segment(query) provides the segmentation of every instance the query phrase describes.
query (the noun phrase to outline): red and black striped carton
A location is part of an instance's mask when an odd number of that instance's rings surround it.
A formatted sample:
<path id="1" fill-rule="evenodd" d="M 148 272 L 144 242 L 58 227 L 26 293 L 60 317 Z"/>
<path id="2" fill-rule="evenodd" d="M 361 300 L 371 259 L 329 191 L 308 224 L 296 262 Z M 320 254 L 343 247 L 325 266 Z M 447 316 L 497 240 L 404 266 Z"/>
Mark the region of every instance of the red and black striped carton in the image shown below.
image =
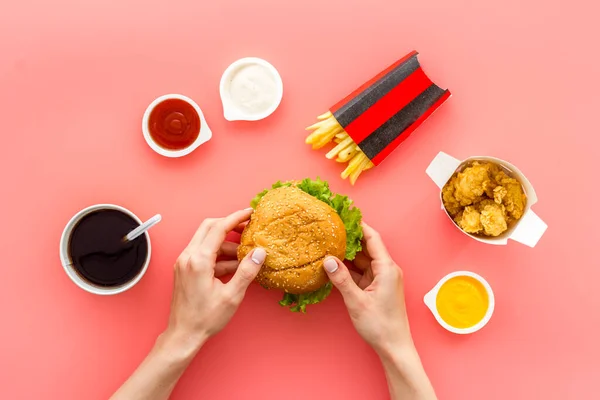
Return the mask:
<path id="1" fill-rule="evenodd" d="M 332 141 L 338 143 L 326 156 L 331 159 L 335 158 L 339 162 L 348 162 L 347 167 L 342 174 L 342 178 L 349 178 L 353 185 L 361 172 L 379 164 L 440 106 L 451 96 L 447 89 L 442 89 L 430 80 L 421 67 L 417 57 L 418 53 L 413 51 L 375 76 L 332 107 L 330 111 L 318 117 L 319 122 L 308 128 L 313 131 L 306 141 L 315 149 L 320 148 Z"/>

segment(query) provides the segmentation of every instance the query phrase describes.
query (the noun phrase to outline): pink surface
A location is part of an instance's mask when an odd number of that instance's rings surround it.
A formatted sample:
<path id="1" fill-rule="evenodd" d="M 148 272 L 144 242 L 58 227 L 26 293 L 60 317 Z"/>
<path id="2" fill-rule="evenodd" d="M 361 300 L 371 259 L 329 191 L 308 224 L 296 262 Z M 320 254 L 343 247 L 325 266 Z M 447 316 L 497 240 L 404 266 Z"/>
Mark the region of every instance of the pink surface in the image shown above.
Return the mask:
<path id="1" fill-rule="evenodd" d="M 598 5 L 553 1 L 341 1 L 219 0 L 210 5 L 203 1 L 60 0 L 3 3 L 0 13 L 0 87 L 2 200 L 1 261 L 0 397 L 7 399 L 105 399 L 136 368 L 166 323 L 171 291 L 173 262 L 203 218 L 221 215 L 247 205 L 251 196 L 274 180 L 319 175 L 331 181 L 333 189 L 351 195 L 372 225 L 381 231 L 406 276 L 408 307 L 416 344 L 441 399 L 578 399 L 598 397 L 600 304 L 598 257 L 593 251 L 598 241 L 598 70 Z M 204 349 L 176 388 L 173 398 L 266 399 L 384 399 L 388 393 L 379 361 L 353 330 L 338 293 L 305 316 L 291 314 L 276 304 L 280 294 L 252 286 L 240 310 L 226 330 Z M 438 84 L 450 88 L 454 96 L 382 165 L 365 175 L 354 188 L 339 179 L 340 167 L 303 144 L 305 126 L 355 87 L 412 49 L 417 49 L 426 72 Z M 549 231 L 534 250 L 513 242 L 504 248 L 475 243 L 456 230 L 439 208 L 438 190 L 424 173 L 429 162 L 441 149 L 459 158 L 487 154 L 512 161 L 532 180 L 540 199 L 534 210 L 549 223 Z M 65 223 L 80 208 L 105 201 L 126 206 L 143 219 L 160 212 L 164 221 L 152 231 L 153 258 L 148 272 L 137 287 L 124 294 L 107 298 L 87 294 L 69 281 L 58 260 L 58 241 Z M 467 268 L 483 275 L 496 291 L 496 311 L 488 327 L 470 337 L 457 337 L 440 328 L 422 302 L 422 297 L 446 272 Z M 273 116 L 259 123 L 229 123 L 224 120 L 218 95 L 219 76 L 230 62 L 248 55 L 266 58 L 280 70 L 286 91 L 280 108 Z M 199 102 L 214 133 L 214 139 L 184 159 L 165 159 L 152 152 L 143 140 L 139 124 L 147 103 L 168 92 L 184 93 Z"/>

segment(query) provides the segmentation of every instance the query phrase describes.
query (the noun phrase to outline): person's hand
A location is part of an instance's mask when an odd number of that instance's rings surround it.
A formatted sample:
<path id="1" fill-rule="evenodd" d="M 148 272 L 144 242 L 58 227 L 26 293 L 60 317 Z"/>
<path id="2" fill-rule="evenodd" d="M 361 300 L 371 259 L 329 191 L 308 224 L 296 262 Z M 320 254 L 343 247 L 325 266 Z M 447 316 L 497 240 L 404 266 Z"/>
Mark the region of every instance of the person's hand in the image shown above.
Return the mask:
<path id="1" fill-rule="evenodd" d="M 350 317 L 358 333 L 379 353 L 387 351 L 391 348 L 396 348 L 413 345 L 405 305 L 402 270 L 398 267 L 389 254 L 378 232 L 363 222 L 364 242 L 364 251 L 357 254 L 354 264 L 360 272 L 351 271 L 338 259 L 334 257 L 327 258 L 324 263 L 324 267 L 333 284 L 341 293 L 349 312 Z"/>
<path id="2" fill-rule="evenodd" d="M 201 346 L 203 342 L 224 328 L 236 311 L 244 296 L 247 288 L 256 276 L 265 260 L 266 254 L 264 249 L 256 248 L 243 260 L 238 263 L 236 255 L 238 244 L 226 241 L 226 235 L 233 230 L 240 232 L 252 213 L 252 208 L 236 212 L 224 218 L 207 219 L 202 223 L 189 244 L 176 261 L 174 268 L 174 289 L 167 333 L 189 343 L 195 348 Z M 230 273 L 235 274 L 227 284 L 217 278 Z"/>

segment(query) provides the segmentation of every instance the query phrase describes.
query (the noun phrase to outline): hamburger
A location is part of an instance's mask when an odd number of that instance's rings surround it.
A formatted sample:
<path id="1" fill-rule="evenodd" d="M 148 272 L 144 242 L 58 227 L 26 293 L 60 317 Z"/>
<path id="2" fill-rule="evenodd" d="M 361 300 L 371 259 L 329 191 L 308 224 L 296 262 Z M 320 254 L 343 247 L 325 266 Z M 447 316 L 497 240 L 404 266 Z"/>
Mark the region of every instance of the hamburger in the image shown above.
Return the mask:
<path id="1" fill-rule="evenodd" d="M 361 251 L 362 229 L 360 224 L 362 215 L 359 209 L 352 206 L 352 201 L 346 196 L 332 193 L 327 182 L 316 178 L 290 182 L 277 182 L 272 187 L 261 192 L 252 200 L 251 205 L 255 210 L 241 236 L 237 255 L 240 260 L 256 247 L 264 248 L 268 256 L 256 278 L 257 282 L 266 288 L 280 290 L 284 292 L 280 305 L 287 307 L 294 312 L 306 312 L 306 306 L 321 302 L 330 294 L 332 286 L 323 267 L 324 259 L 328 256 L 334 256 L 342 260 L 353 260 L 357 252 Z"/>

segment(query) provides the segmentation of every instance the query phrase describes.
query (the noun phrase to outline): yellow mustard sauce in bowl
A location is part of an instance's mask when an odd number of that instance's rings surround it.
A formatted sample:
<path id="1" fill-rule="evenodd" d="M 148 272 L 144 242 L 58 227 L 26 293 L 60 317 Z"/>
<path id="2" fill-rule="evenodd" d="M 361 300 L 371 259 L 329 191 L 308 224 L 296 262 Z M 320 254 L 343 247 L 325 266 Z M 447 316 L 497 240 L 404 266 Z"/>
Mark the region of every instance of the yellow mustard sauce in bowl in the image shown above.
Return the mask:
<path id="1" fill-rule="evenodd" d="M 488 311 L 489 305 L 489 299 L 487 291 L 481 282 L 474 278 L 469 276 L 456 276 L 443 283 L 438 292 L 436 298 L 436 308 L 440 317 L 450 326 L 461 329 L 470 328 L 482 321 Z"/>
<path id="2" fill-rule="evenodd" d="M 471 334 L 483 328 L 490 320 L 495 308 L 495 300 L 493 290 L 487 281 L 478 274 L 468 271 L 457 271 L 444 276 L 424 297 L 424 303 L 430 309 L 436 320 L 444 329 L 457 334 Z"/>

